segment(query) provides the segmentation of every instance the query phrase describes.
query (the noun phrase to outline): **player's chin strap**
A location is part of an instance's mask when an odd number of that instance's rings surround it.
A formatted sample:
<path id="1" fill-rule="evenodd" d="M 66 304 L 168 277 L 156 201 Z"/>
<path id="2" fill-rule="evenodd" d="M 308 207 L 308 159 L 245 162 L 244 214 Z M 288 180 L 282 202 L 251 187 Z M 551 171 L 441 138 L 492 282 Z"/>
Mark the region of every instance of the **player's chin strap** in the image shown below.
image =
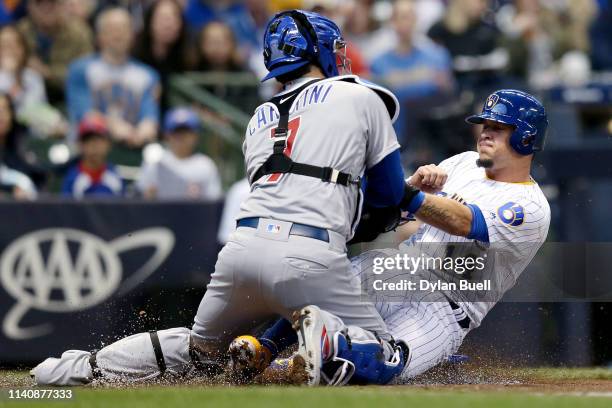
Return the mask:
<path id="1" fill-rule="evenodd" d="M 263 177 L 267 175 L 278 173 L 283 174 L 288 173 L 317 178 L 323 181 L 348 186 L 352 184 L 359 186 L 361 181 L 360 177 L 354 177 L 350 174 L 342 172 L 337 169 L 330 167 L 322 167 L 301 163 L 295 162 L 284 153 L 289 135 L 288 125 L 289 119 L 289 112 L 293 102 L 303 89 L 322 79 L 317 79 L 308 82 L 287 94 L 283 94 L 273 98 L 269 102 L 274 104 L 277 108 L 280 116 L 278 126 L 274 131 L 274 140 L 273 153 L 255 173 L 250 180 L 251 184 Z"/>

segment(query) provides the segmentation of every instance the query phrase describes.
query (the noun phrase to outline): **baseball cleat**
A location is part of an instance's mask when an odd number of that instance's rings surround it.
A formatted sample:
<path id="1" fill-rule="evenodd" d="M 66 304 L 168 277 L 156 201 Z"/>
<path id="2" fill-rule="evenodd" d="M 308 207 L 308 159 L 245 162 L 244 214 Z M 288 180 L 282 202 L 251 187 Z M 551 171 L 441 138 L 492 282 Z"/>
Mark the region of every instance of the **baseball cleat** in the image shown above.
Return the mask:
<path id="1" fill-rule="evenodd" d="M 249 380 L 264 370 L 270 363 L 271 356 L 269 350 L 260 343 L 258 339 L 253 336 L 247 335 L 243 335 L 235 338 L 230 344 L 228 349 L 229 361 L 228 365 L 231 372 L 236 379 Z"/>
<path id="2" fill-rule="evenodd" d="M 262 373 L 255 377 L 255 383 L 268 385 L 272 384 L 281 385 L 302 385 L 308 382 L 308 375 L 305 369 L 306 364 L 302 356 L 296 353 L 294 355 L 288 358 L 279 358 L 273 361 Z"/>
<path id="3" fill-rule="evenodd" d="M 320 310 L 317 306 L 311 305 L 305 307 L 298 311 L 293 312 L 292 319 L 294 328 L 298 335 L 298 355 L 304 359 L 306 372 L 308 376 L 307 384 L 310 386 L 319 385 L 321 376 L 320 374 L 324 359 L 328 358 L 331 353 L 330 347 L 330 343 Z"/>

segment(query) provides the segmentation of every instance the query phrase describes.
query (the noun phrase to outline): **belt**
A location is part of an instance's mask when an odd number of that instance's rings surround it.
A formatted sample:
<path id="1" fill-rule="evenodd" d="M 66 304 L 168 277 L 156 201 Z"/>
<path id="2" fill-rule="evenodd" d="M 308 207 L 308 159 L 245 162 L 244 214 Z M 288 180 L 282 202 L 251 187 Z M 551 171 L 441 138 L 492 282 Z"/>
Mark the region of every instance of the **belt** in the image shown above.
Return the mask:
<path id="1" fill-rule="evenodd" d="M 326 242 L 329 242 L 329 232 L 325 229 L 298 223 L 292 223 L 290 230 L 289 235 L 293 235 L 306 237 Z M 241 227 L 258 228 L 260 217 L 248 217 L 248 218 L 244 218 L 237 221 L 237 227 Z"/>
<path id="2" fill-rule="evenodd" d="M 456 322 L 460 325 L 459 326 L 465 329 L 469 329 L 471 321 L 469 317 L 466 316 L 466 317 Z M 456 310 L 461 308 L 459 305 L 454 302 L 449 300 L 448 302 L 453 310 Z"/>

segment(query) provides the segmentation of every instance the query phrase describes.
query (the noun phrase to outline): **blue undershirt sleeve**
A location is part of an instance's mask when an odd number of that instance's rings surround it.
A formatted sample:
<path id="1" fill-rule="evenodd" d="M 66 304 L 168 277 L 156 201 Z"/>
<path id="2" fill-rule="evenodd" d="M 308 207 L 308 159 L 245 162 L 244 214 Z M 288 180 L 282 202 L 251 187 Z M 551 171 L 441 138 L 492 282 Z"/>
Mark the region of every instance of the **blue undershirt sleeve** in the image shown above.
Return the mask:
<path id="1" fill-rule="evenodd" d="M 365 201 L 370 205 L 376 207 L 385 207 L 398 205 L 403 197 L 404 191 L 404 173 L 401 164 L 399 149 L 396 149 L 371 168 L 366 170 L 367 184 L 365 192 Z"/>
<path id="2" fill-rule="evenodd" d="M 489 241 L 488 228 L 486 222 L 482 213 L 480 209 L 477 205 L 471 204 L 466 205 L 469 207 L 472 213 L 472 219 L 470 232 L 466 238 L 475 239 L 479 241 L 488 243 Z"/>

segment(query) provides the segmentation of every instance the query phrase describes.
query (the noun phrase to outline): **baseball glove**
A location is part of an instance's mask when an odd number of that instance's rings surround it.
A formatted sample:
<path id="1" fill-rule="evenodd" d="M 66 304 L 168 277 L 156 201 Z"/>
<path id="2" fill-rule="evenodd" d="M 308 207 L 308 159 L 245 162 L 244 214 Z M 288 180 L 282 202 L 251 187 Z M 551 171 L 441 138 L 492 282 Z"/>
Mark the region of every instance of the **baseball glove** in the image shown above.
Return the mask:
<path id="1" fill-rule="evenodd" d="M 394 230 L 399 226 L 414 218 L 402 218 L 402 208 L 407 208 L 411 201 L 420 191 L 406 183 L 404 190 L 404 195 L 401 201 L 397 206 L 385 207 L 374 207 L 367 204 L 363 208 L 360 221 L 353 237 L 347 244 L 350 245 L 362 242 L 370 242 L 377 238 L 380 234 Z"/>
<path id="2" fill-rule="evenodd" d="M 354 236 L 348 243 L 350 245 L 362 242 L 370 242 L 377 238 L 380 234 L 395 230 L 398 226 L 402 224 L 401 210 L 399 206 L 391 207 L 374 207 L 366 205 L 362 211 L 361 218 Z"/>

